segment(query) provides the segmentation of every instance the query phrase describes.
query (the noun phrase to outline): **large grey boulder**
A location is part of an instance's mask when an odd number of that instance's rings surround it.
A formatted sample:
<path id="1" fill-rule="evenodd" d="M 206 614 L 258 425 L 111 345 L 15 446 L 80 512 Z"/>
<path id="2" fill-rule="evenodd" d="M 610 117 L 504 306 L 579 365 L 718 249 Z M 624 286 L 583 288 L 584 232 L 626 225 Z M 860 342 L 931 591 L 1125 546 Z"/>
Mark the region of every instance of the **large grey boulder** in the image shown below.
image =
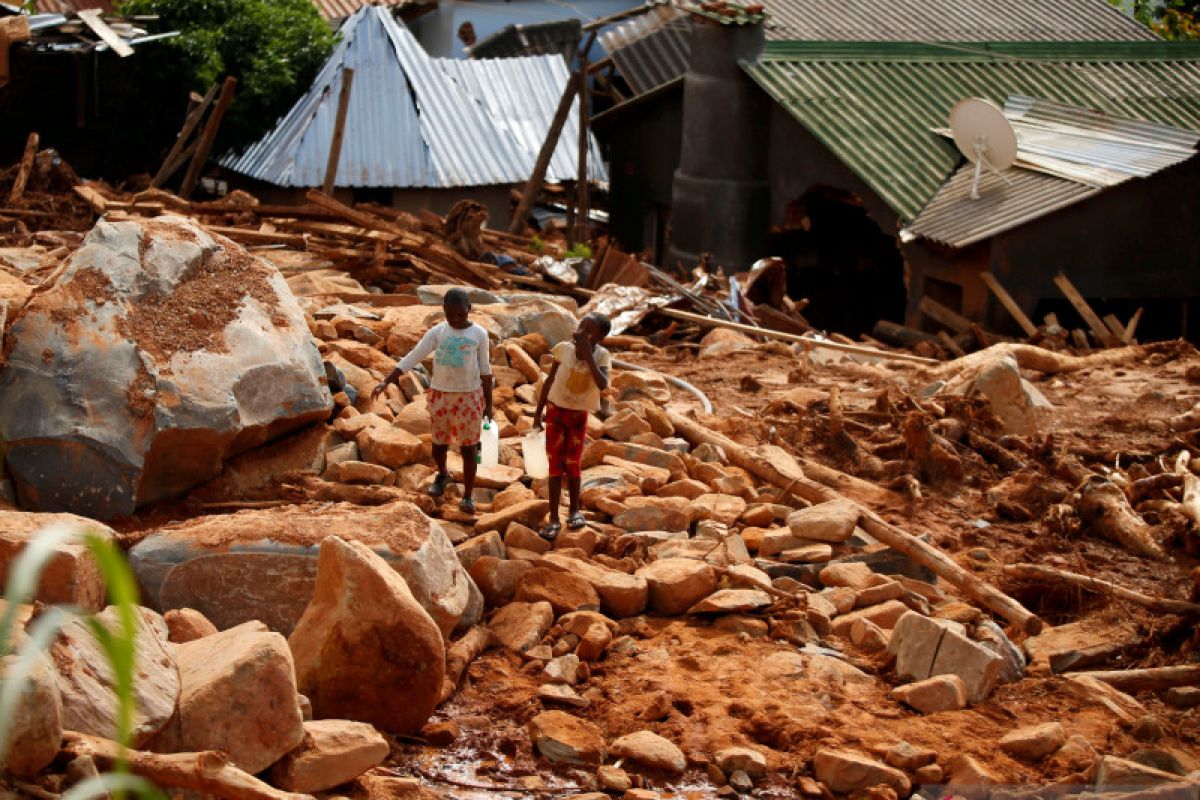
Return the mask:
<path id="1" fill-rule="evenodd" d="M 288 636 L 312 599 L 316 581 L 317 554 L 321 543 L 328 535 L 362 543 L 383 557 L 405 580 L 414 598 L 435 620 L 443 636 L 479 621 L 483 607 L 481 594 L 461 564 L 443 527 L 409 502 L 397 502 L 383 506 L 365 507 L 348 504 L 316 504 L 202 517 L 155 531 L 130 550 L 129 557 L 146 603 L 164 612 L 176 608 L 193 608 L 204 614 L 221 630 L 255 619 Z"/>
<path id="2" fill-rule="evenodd" d="M 332 404 L 320 358 L 301 309 L 278 270 L 227 239 L 209 233 L 189 219 L 162 217 L 151 220 L 97 223 L 48 288 L 32 297 L 9 330 L 7 365 L 0 375 L 0 432 L 7 446 L 7 460 L 22 506 L 35 510 L 69 511 L 100 519 L 132 513 L 139 505 L 182 493 L 220 473 L 223 460 L 327 415 Z"/>

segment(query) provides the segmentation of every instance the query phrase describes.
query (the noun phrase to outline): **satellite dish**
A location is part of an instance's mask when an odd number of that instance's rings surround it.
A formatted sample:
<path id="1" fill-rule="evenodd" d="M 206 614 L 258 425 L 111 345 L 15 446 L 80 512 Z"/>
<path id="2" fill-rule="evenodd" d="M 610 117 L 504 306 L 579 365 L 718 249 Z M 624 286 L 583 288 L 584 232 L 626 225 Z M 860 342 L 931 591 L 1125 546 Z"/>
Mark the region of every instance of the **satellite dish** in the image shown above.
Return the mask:
<path id="1" fill-rule="evenodd" d="M 979 200 L 979 184 L 984 164 L 997 174 L 1013 165 L 1017 155 L 1017 138 L 1014 130 L 999 107 L 987 100 L 976 98 L 968 98 L 958 102 L 950 111 L 949 120 L 954 142 L 960 151 L 975 167 L 970 197 Z"/>

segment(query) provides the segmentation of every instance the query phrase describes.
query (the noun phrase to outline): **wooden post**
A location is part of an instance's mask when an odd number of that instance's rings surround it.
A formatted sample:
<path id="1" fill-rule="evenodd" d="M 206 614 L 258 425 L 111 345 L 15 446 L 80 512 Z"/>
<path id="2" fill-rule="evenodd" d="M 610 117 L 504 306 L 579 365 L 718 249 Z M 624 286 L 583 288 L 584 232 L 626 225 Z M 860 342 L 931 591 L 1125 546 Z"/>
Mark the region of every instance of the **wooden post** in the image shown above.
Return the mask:
<path id="1" fill-rule="evenodd" d="M 31 173 L 34 161 L 40 142 L 39 133 L 31 132 L 28 136 L 17 174 L 8 196 L 9 204 L 16 203 L 22 196 Z"/>
<path id="2" fill-rule="evenodd" d="M 1144 307 L 1138 307 L 1129 322 L 1125 330 L 1125 340 L 1130 343 L 1133 342 L 1137 327 L 1144 312 Z"/>
<path id="3" fill-rule="evenodd" d="M 972 324 L 969 319 L 938 302 L 928 295 L 923 295 L 918 307 L 921 312 L 935 321 L 958 333 L 970 332 Z"/>
<path id="4" fill-rule="evenodd" d="M 980 277 L 983 282 L 996 297 L 1001 304 L 1018 324 L 1028 337 L 1034 337 L 1037 333 L 1037 328 L 1011 296 L 992 274 L 987 272 L 981 272 Z"/>
<path id="5" fill-rule="evenodd" d="M 1064 274 L 1060 272 L 1053 280 L 1056 285 L 1088 325 L 1093 334 L 1102 346 L 1119 343 L 1108 329 L 1091 308 L 1083 297 Z"/>
<path id="6" fill-rule="evenodd" d="M 184 200 L 189 197 L 209 156 L 223 117 L 232 101 L 237 82 L 235 77 L 229 76 L 224 81 L 218 101 L 201 134 L 197 148 L 181 186 L 179 194 Z"/>
<path id="7" fill-rule="evenodd" d="M 828 341 L 819 341 L 780 331 L 755 327 L 674 309 L 656 308 L 655 312 L 662 315 L 698 324 L 702 326 L 725 328 L 748 334 L 797 343 L 818 349 L 826 349 L 879 358 L 885 360 L 893 360 L 928 365 L 935 365 L 942 363 L 934 359 L 921 357 L 907 353 L 896 353 L 877 350 L 867 347 Z"/>
<path id="8" fill-rule="evenodd" d="M 588 60 L 585 52 L 580 58 L 579 71 L 579 124 L 576 217 L 577 231 L 574 240 L 585 243 L 588 241 L 589 219 L 589 188 L 587 170 L 589 136 L 589 89 Z"/>
<path id="9" fill-rule="evenodd" d="M 330 147 L 327 165 L 324 178 L 323 191 L 326 195 L 332 195 L 338 167 L 342 145 L 348 107 L 352 89 L 354 70 L 350 68 L 343 68 L 342 83 L 338 104 L 334 131 Z"/>
<path id="10" fill-rule="evenodd" d="M 556 148 L 573 101 L 579 88 L 579 79 L 574 75 L 570 75 L 538 156 L 532 173 L 524 188 L 519 202 L 508 229 L 510 233 L 519 233 L 524 225 L 524 221 L 543 182 L 551 159 Z"/>
<path id="11" fill-rule="evenodd" d="M 152 188 L 160 188 L 163 184 L 180 166 L 179 157 L 187 148 L 188 141 L 198 126 L 204 115 L 216 96 L 218 89 L 218 84 L 214 82 L 199 104 L 188 114 L 175 142 L 163 161 L 162 165 L 150 183 Z"/>

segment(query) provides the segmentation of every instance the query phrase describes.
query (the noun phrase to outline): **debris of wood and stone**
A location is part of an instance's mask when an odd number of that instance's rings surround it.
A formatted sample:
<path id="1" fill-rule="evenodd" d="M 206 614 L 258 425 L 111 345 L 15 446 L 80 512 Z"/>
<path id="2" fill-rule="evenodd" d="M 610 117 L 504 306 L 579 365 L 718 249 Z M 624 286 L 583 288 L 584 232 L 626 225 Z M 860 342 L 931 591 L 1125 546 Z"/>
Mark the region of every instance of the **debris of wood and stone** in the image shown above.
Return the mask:
<path id="1" fill-rule="evenodd" d="M 0 292 L 5 308 L 6 473 L 0 489 L 0 577 L 45 524 L 82 519 L 37 508 L 112 518 L 91 528 L 125 549 L 141 591 L 133 772 L 168 788 L 236 798 L 435 796 L 522 792 L 652 797 L 682 784 L 711 795 L 896 797 L 936 786 L 973 798 L 1018 783 L 1076 795 L 1132 783 L 1142 792 L 1190 791 L 1194 763 L 1173 755 L 1195 748 L 1197 575 L 1200 426 L 1194 377 L 1200 357 L 1186 342 L 1136 345 L 1102 317 L 1085 354 L 1068 350 L 1068 336 L 1013 315 L 1033 343 L 1007 341 L 931 301 L 921 307 L 945 336 L 880 325 L 878 342 L 817 333 L 787 291 L 786 266 L 769 258 L 741 277 L 662 271 L 600 239 L 590 264 L 567 259 L 559 241 L 490 230 L 478 203 L 466 201 L 444 219 L 311 194 L 303 207 L 269 206 L 242 192 L 214 202 L 189 202 L 161 190 L 135 195 L 79 179 L 38 145 L 17 193 L 20 164 L 0 175 L 0 193 L 20 214 L 1 213 Z M 479 469 L 474 514 L 459 512 L 460 484 L 433 500 L 425 369 L 373 400 L 370 391 L 434 321 L 449 287 L 465 287 L 491 340 L 500 463 Z M 548 541 L 537 534 L 549 510 L 546 482 L 526 477 L 522 449 L 555 344 L 569 339 L 582 313 L 595 310 L 614 318 L 612 386 L 588 424 L 581 483 L 585 527 Z M 113 687 L 85 623 L 69 625 L 18 707 L 20 749 L 9 748 L 0 790 L 26 785 L 58 795 L 71 757 L 112 765 Z M 109 619 L 99 569 L 82 546 L 59 545 L 21 625 L 57 602 Z M 129 270 L 160 277 L 150 292 Z"/>

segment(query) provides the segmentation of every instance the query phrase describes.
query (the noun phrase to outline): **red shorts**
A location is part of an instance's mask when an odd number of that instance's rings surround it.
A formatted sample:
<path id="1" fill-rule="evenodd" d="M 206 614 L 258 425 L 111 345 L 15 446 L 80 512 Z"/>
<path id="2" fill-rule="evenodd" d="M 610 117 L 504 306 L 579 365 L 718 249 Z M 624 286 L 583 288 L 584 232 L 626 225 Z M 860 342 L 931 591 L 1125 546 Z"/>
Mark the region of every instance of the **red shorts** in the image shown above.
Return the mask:
<path id="1" fill-rule="evenodd" d="M 550 475 L 557 477 L 566 476 L 578 478 L 581 474 L 581 461 L 585 443 L 585 437 L 588 419 L 588 411 L 565 409 L 548 402 L 546 409 L 545 427 L 546 433 L 546 449 Z"/>

